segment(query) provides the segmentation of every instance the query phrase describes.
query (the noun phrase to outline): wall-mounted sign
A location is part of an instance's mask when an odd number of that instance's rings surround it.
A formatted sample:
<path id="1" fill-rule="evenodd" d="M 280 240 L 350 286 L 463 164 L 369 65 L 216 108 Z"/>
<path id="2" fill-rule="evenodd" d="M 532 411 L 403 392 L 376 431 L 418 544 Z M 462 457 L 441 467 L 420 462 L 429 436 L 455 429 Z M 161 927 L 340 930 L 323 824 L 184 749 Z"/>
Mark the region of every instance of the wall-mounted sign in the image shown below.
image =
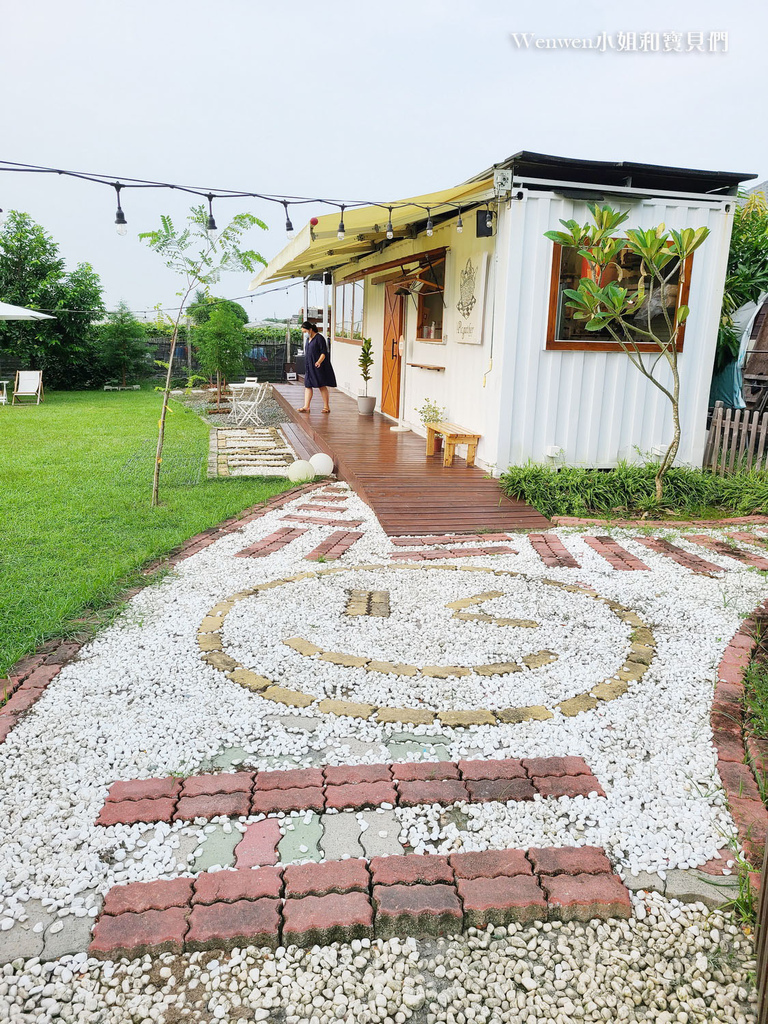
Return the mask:
<path id="1" fill-rule="evenodd" d="M 459 343 L 481 345 L 482 340 L 488 257 L 487 251 L 470 255 L 464 262 L 457 260 L 454 275 L 453 295 L 458 297 L 455 303 L 454 326 L 455 338 Z"/>

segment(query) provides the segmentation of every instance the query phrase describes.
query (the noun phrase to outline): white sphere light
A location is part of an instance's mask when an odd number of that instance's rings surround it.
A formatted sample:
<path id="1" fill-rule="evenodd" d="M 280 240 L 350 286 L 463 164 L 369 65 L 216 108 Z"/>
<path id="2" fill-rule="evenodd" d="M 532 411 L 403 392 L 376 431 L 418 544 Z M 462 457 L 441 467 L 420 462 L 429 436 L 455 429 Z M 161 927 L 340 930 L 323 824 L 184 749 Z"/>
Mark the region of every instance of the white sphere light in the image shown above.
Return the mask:
<path id="1" fill-rule="evenodd" d="M 288 468 L 288 478 L 293 482 L 297 483 L 311 480 L 315 475 L 315 470 L 309 461 L 303 460 L 296 460 Z"/>
<path id="2" fill-rule="evenodd" d="M 309 463 L 313 468 L 316 475 L 321 476 L 328 476 L 333 472 L 334 464 L 333 460 L 327 453 L 319 452 L 311 456 Z"/>

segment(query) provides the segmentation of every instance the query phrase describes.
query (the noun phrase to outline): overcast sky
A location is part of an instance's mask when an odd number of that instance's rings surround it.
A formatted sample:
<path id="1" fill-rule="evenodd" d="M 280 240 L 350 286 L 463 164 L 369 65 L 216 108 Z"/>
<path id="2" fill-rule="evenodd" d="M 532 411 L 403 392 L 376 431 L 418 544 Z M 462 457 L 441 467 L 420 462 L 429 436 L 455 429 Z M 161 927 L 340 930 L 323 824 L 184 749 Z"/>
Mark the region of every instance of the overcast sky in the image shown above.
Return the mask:
<path id="1" fill-rule="evenodd" d="M 502 0 L 390 0 L 385 4 L 345 0 L 216 0 L 66 0 L 0 0 L 2 48 L 0 95 L 4 97 L 0 159 L 202 186 L 356 200 L 399 198 L 455 184 L 521 149 L 584 158 L 639 161 L 768 175 L 764 93 L 756 85 L 765 65 L 766 5 L 745 0 L 650 0 L 631 6 L 592 0 L 542 0 L 536 5 Z M 114 229 L 114 191 L 56 176 L 0 173 L 0 208 L 26 210 L 56 238 L 70 267 L 88 260 L 101 276 L 110 307 L 123 298 L 136 310 L 175 302 L 176 282 L 136 235 L 157 226 L 162 212 L 182 221 L 189 206 L 182 194 L 142 190 L 123 194 L 129 234 L 121 239 Z M 728 32 L 728 52 L 594 52 L 515 48 L 509 33 L 533 33 L 540 37 L 594 37 L 603 31 L 617 39 L 618 32 L 679 32 L 686 51 L 689 32 L 716 32 Z M 254 231 L 249 242 L 269 260 L 285 243 L 283 209 L 231 199 L 214 210 L 220 226 L 230 214 L 249 209 L 268 223 L 269 232 Z M 253 319 L 295 311 L 301 303 L 300 287 L 244 301 Z M 246 293 L 248 276 L 227 275 L 218 292 L 232 298 Z M 322 207 L 294 214 L 296 228 Z"/>

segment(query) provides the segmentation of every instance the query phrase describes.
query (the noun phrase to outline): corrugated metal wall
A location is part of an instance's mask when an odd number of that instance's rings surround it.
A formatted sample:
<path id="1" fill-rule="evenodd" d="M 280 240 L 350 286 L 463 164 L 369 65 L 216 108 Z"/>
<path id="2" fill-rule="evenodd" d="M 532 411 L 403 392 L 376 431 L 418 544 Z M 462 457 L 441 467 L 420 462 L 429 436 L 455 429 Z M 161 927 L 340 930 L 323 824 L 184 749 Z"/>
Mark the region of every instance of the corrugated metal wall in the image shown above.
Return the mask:
<path id="1" fill-rule="evenodd" d="M 563 447 L 567 464 L 608 467 L 623 459 L 636 460 L 655 445 L 668 444 L 672 437 L 670 401 L 634 367 L 624 353 L 547 351 L 545 345 L 550 284 L 552 245 L 543 232 L 559 228 L 559 219 L 590 220 L 586 204 L 543 192 L 529 193 L 523 201 L 511 204 L 508 212 L 509 264 L 504 310 L 498 467 L 548 461 L 544 452 L 550 444 Z M 677 464 L 701 465 L 706 431 L 706 414 L 732 217 L 721 203 L 655 200 L 620 206 L 631 213 L 625 227 L 650 227 L 662 222 L 673 228 L 709 226 L 711 234 L 694 256 L 689 302 L 691 314 L 687 324 L 684 347 L 680 357 L 682 438 Z"/>

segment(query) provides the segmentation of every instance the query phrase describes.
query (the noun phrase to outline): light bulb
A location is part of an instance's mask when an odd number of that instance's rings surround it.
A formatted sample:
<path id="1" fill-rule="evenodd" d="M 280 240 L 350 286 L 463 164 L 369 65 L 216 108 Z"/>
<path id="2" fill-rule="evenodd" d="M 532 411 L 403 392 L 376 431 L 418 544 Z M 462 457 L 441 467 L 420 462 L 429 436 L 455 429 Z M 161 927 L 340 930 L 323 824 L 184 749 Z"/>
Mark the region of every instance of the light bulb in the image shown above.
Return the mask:
<path id="1" fill-rule="evenodd" d="M 486 227 L 491 231 L 493 224 L 493 217 L 492 213 L 489 208 L 486 217 Z"/>
<path id="2" fill-rule="evenodd" d="M 286 234 L 288 239 L 293 239 L 295 236 L 295 232 L 292 224 L 289 218 L 286 222 Z"/>
<path id="3" fill-rule="evenodd" d="M 127 233 L 127 224 L 123 221 L 122 223 L 118 222 L 116 225 L 116 231 L 119 236 L 125 236 Z"/>
<path id="4" fill-rule="evenodd" d="M 391 209 L 389 210 L 389 216 L 386 228 L 386 235 L 387 239 L 391 240 L 394 236 L 394 232 L 391 217 Z"/>
<path id="5" fill-rule="evenodd" d="M 206 232 L 208 238 L 210 242 L 215 243 L 219 236 L 219 231 L 217 228 L 214 218 L 211 213 L 207 219 Z"/>
<path id="6" fill-rule="evenodd" d="M 433 225 L 431 219 L 427 221 L 426 234 L 430 238 L 433 234 Z"/>
<path id="7" fill-rule="evenodd" d="M 122 209 L 118 204 L 116 213 L 115 222 L 117 234 L 124 237 L 127 233 L 127 222 Z"/>
<path id="8" fill-rule="evenodd" d="M 463 231 L 463 221 L 460 213 L 459 213 L 456 225 L 456 230 L 460 235 Z"/>
<path id="9" fill-rule="evenodd" d="M 340 221 L 337 233 L 337 238 L 340 240 L 344 240 L 345 236 L 345 229 L 343 220 Z"/>

